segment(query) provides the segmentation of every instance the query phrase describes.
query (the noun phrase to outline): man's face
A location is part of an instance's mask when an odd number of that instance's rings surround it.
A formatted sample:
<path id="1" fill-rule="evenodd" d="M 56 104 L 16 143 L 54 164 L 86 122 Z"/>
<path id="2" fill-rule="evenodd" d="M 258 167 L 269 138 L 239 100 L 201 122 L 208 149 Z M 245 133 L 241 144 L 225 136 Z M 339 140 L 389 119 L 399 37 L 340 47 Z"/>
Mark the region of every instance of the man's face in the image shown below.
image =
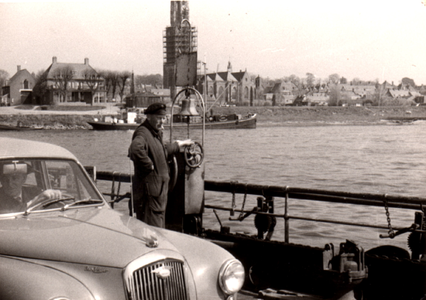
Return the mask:
<path id="1" fill-rule="evenodd" d="M 20 195 L 22 187 L 26 180 L 27 176 L 26 174 L 18 173 L 14 174 L 9 174 L 0 176 L 0 180 L 6 194 L 15 197 Z"/>
<path id="2" fill-rule="evenodd" d="M 151 125 L 153 127 L 158 130 L 163 130 L 164 128 L 164 123 L 165 123 L 167 119 L 165 115 L 161 115 L 149 114 L 147 115 L 147 119 Z"/>

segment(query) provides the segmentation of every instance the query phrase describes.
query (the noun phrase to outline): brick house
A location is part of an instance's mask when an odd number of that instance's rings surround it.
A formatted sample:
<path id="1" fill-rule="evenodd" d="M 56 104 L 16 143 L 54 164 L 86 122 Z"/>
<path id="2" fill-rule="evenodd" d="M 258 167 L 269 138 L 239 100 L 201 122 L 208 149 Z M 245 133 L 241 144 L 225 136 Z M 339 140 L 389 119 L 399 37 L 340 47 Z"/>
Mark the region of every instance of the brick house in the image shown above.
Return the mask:
<path id="1" fill-rule="evenodd" d="M 35 85 L 36 80 L 34 76 L 25 69 L 21 70 L 21 66 L 17 65 L 17 73 L 10 78 L 7 85 L 2 88 L 2 92 L 1 105 L 18 105 L 30 103 L 32 90 Z"/>
<path id="2" fill-rule="evenodd" d="M 40 88 L 43 92 L 35 95 L 35 103 L 40 104 L 50 104 L 73 103 L 73 102 L 91 104 L 105 101 L 105 95 L 104 80 L 89 64 L 89 59 L 85 58 L 83 64 L 75 63 L 62 63 L 58 62 L 56 57 L 52 57 L 52 63 L 43 74 L 41 79 L 37 84 L 36 88 Z"/>
<path id="3" fill-rule="evenodd" d="M 273 85 L 266 86 L 263 90 L 263 99 L 270 102 L 272 105 L 283 106 L 288 106 L 293 105 L 294 101 L 298 95 L 298 91 L 296 87 L 292 82 L 281 80 L 273 82 Z"/>

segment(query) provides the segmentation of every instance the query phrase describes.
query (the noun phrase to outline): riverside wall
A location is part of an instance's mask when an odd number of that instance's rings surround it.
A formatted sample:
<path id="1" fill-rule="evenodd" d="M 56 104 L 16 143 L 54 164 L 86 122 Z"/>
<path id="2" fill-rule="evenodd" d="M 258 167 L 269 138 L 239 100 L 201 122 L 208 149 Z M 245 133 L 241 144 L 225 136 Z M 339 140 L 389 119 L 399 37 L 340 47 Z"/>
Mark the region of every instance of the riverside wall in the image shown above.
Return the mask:
<path id="1" fill-rule="evenodd" d="M 344 124 L 376 124 L 389 118 L 411 119 L 414 118 L 426 119 L 426 106 L 370 107 L 274 107 L 267 106 L 262 107 L 214 107 L 210 113 L 217 115 L 234 113 L 244 115 L 251 113 L 256 113 L 258 117 L 258 124 L 266 124 L 270 123 L 286 125 L 287 124 L 302 124 L 306 123 L 313 124 L 335 123 Z M 0 124 L 15 125 L 19 123 L 24 126 L 31 126 L 62 130 L 75 129 L 91 129 L 91 127 L 87 122 L 107 116 L 118 116 L 119 110 L 108 109 L 103 111 L 83 111 L 85 112 L 69 111 L 52 112 L 46 111 L 29 111 L 17 109 L 5 111 L 0 108 Z"/>

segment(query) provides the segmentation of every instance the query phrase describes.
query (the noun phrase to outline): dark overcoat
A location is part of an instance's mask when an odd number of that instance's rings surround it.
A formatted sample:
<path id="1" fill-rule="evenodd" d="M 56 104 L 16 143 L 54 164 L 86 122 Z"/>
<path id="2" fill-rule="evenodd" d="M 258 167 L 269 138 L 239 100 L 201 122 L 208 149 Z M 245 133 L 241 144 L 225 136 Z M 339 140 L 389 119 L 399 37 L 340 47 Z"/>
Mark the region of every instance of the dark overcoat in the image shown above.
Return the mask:
<path id="1" fill-rule="evenodd" d="M 170 178 L 168 160 L 169 156 L 180 151 L 177 143 L 163 144 L 162 132 L 153 128 L 146 119 L 134 132 L 129 150 L 129 156 L 134 165 L 134 179 L 132 184 L 133 190 L 133 205 L 138 219 L 152 225 L 158 226 L 160 221 L 164 224 L 164 215 L 167 203 L 168 186 Z M 163 220 L 155 220 L 157 215 Z"/>

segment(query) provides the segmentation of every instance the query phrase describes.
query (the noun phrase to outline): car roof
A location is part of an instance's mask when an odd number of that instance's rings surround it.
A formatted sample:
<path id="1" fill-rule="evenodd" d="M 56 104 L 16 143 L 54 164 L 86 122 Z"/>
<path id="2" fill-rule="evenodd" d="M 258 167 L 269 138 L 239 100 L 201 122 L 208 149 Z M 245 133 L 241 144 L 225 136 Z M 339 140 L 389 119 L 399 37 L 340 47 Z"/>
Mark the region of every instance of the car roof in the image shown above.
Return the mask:
<path id="1" fill-rule="evenodd" d="M 0 159 L 11 158 L 54 158 L 69 159 L 78 160 L 71 152 L 64 148 L 53 144 L 42 142 L 14 138 L 0 137 Z"/>

